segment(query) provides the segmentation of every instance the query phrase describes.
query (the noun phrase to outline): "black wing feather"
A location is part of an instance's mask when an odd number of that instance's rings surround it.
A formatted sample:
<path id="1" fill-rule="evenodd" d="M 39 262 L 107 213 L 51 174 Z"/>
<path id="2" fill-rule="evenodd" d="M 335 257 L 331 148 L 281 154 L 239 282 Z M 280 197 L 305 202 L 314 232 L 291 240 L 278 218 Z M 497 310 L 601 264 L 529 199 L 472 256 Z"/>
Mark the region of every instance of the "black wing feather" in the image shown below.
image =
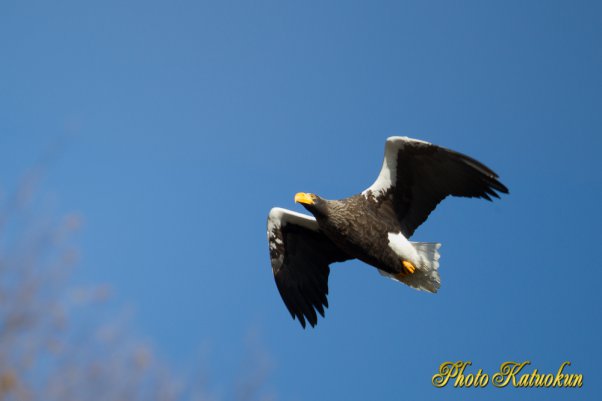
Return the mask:
<path id="1" fill-rule="evenodd" d="M 307 224 L 296 224 L 294 218 L 289 217 L 286 222 L 275 225 L 268 233 L 273 272 L 278 290 L 285 304 L 293 319 L 298 319 L 301 325 L 305 328 L 307 321 L 313 328 L 317 323 L 318 317 L 316 310 L 323 318 L 324 309 L 328 307 L 327 297 L 328 291 L 328 279 L 331 263 L 343 261 L 350 258 L 328 239 L 318 228 L 316 222 L 314 227 L 308 229 Z"/>
<path id="2" fill-rule="evenodd" d="M 367 191 L 378 189 L 377 202 L 390 202 L 399 220 L 403 234 L 409 238 L 443 199 L 450 196 L 481 198 L 491 201 L 492 197 L 499 198 L 499 193 L 508 193 L 508 189 L 498 179 L 498 175 L 482 163 L 464 154 L 432 144 L 407 138 L 394 137 L 387 140 L 384 165 L 396 166 L 394 185 L 386 189 L 378 185 L 378 181 Z M 395 157 L 396 161 L 387 161 L 386 157 Z"/>

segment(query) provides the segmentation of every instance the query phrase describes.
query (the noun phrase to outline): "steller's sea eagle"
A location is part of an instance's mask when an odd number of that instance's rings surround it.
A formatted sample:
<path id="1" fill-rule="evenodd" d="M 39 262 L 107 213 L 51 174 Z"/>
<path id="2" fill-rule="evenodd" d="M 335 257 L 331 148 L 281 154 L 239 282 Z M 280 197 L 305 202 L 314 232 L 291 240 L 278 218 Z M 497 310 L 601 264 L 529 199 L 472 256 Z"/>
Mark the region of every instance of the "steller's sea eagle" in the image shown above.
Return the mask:
<path id="1" fill-rule="evenodd" d="M 435 293 L 440 286 L 438 243 L 412 242 L 408 240 L 440 202 L 448 196 L 484 198 L 488 200 L 508 191 L 492 170 L 476 160 L 460 153 L 427 142 L 406 137 L 391 137 L 386 140 L 384 160 L 379 176 L 371 186 L 359 194 L 340 200 L 327 200 L 310 193 L 297 193 L 294 201 L 303 205 L 314 217 L 279 208 L 272 208 L 268 216 L 267 231 L 272 269 L 278 290 L 293 319 L 297 318 L 305 329 L 306 319 L 313 327 L 317 322 L 317 310 L 324 318 L 324 308 L 328 307 L 327 295 L 330 264 L 356 258 L 377 268 L 380 273 L 417 289 Z"/>

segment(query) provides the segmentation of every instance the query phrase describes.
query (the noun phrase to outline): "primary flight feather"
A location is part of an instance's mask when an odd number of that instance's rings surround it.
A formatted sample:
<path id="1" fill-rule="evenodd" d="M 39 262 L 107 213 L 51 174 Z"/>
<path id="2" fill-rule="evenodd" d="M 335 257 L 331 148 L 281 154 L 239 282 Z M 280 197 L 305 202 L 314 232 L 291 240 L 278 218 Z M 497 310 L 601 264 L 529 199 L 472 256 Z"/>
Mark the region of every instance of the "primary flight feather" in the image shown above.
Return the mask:
<path id="1" fill-rule="evenodd" d="M 424 141 L 403 137 L 391 137 L 386 140 L 384 161 L 379 175 L 371 186 L 359 194 L 339 200 L 326 200 L 314 194 L 298 193 L 294 199 L 312 213 L 314 217 L 275 207 L 269 212 L 267 232 L 272 269 L 279 292 L 289 312 L 305 327 L 307 320 L 313 328 L 317 322 L 317 314 L 324 316 L 324 309 L 328 307 L 327 295 L 330 264 L 356 258 L 377 268 L 381 274 L 420 290 L 436 292 L 440 285 L 438 243 L 410 242 L 409 238 L 442 200 L 448 196 L 473 197 L 491 200 L 508 191 L 492 170 L 476 160 L 460 153 Z"/>

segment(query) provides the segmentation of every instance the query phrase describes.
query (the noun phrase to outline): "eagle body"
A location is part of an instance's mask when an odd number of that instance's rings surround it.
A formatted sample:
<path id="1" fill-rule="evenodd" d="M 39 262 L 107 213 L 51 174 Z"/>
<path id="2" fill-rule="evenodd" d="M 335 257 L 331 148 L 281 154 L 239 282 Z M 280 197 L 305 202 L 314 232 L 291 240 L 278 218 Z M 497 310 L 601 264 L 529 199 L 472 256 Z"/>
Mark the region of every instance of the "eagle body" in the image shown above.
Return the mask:
<path id="1" fill-rule="evenodd" d="M 278 290 L 291 316 L 305 327 L 307 321 L 313 327 L 328 305 L 328 278 L 331 264 L 356 258 L 375 268 L 383 275 L 419 290 L 435 293 L 440 287 L 438 243 L 408 241 L 414 232 L 427 218 L 440 202 L 448 196 L 491 199 L 509 191 L 492 170 L 471 157 L 424 141 L 403 137 L 389 137 L 386 142 L 383 165 L 375 182 L 359 194 L 339 200 L 327 200 L 310 193 L 297 193 L 295 200 L 307 209 L 313 216 L 306 215 L 281 208 L 272 208 L 268 216 L 267 233 L 272 269 Z"/>
<path id="2" fill-rule="evenodd" d="M 401 229 L 396 220 L 388 218 L 383 213 L 385 209 L 371 207 L 367 199 L 360 194 L 340 200 L 322 200 L 326 205 L 327 213 L 323 215 L 318 214 L 316 218 L 318 225 L 323 233 L 344 252 L 352 258 L 356 258 L 385 272 L 392 274 L 397 274 L 403 271 L 402 259 L 417 262 L 417 254 L 412 246 L 405 248 L 406 252 L 402 254 L 397 253 L 389 243 L 389 234 L 394 233 L 400 233 Z"/>

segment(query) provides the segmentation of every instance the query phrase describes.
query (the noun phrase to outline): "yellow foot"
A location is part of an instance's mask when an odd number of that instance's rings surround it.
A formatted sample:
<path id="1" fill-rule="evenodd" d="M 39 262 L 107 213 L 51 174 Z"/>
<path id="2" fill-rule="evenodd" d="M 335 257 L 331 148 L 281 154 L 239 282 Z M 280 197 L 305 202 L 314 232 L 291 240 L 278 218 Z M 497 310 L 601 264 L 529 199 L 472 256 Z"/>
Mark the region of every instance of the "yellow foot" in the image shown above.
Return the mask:
<path id="1" fill-rule="evenodd" d="M 404 272 L 408 274 L 412 274 L 414 273 L 416 269 L 414 265 L 413 264 L 409 262 L 404 260 L 402 263 L 404 268 Z"/>
<path id="2" fill-rule="evenodd" d="M 415 266 L 410 262 L 404 260 L 402 263 L 403 267 L 403 271 L 394 275 L 395 278 L 399 280 L 409 275 L 414 273 L 416 270 Z"/>

